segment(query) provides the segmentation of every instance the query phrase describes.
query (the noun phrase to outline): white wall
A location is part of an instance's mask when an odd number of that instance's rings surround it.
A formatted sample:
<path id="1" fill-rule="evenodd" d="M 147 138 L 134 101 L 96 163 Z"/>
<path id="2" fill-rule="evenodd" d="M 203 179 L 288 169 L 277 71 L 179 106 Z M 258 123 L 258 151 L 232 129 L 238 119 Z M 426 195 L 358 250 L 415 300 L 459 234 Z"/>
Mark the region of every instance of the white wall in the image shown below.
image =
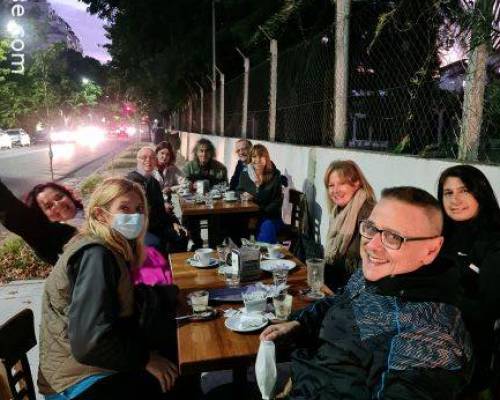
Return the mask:
<path id="1" fill-rule="evenodd" d="M 352 159 L 358 164 L 379 197 L 381 190 L 386 187 L 406 185 L 420 187 L 435 195 L 437 194 L 437 184 L 440 172 L 458 162 L 418 158 L 419 157 L 392 155 L 368 151 L 340 149 L 321 147 L 311 147 L 260 141 L 253 141 L 253 143 L 262 143 L 267 147 L 275 164 L 282 174 L 288 177 L 290 186 L 306 193 L 316 223 L 320 229 L 321 239 L 325 237 L 328 226 L 328 220 L 323 179 L 324 172 L 331 161 L 339 159 Z M 191 160 L 191 151 L 197 140 L 202 137 L 206 137 L 214 143 L 217 151 L 217 159 L 227 166 L 229 178 L 233 173 L 237 160 L 233 150 L 236 138 L 227 138 L 183 132 L 181 136 L 182 143 L 181 150 L 186 157 L 188 151 Z M 500 200 L 500 166 L 474 164 L 484 172 L 495 190 L 496 195 Z M 285 209 L 285 221 L 287 218 L 287 210 Z"/>

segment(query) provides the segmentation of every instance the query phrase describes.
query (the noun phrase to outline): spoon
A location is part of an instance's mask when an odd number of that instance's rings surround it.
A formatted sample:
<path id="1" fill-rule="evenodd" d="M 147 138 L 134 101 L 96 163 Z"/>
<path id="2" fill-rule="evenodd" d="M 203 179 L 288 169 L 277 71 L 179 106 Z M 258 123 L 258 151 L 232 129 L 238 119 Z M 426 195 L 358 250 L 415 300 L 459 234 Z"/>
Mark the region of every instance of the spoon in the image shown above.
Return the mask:
<path id="1" fill-rule="evenodd" d="M 175 317 L 175 320 L 182 320 L 194 318 L 194 317 L 200 319 L 207 318 L 211 316 L 213 312 L 213 311 L 208 310 L 210 311 L 205 311 L 200 313 L 184 315 L 183 316 Z"/>

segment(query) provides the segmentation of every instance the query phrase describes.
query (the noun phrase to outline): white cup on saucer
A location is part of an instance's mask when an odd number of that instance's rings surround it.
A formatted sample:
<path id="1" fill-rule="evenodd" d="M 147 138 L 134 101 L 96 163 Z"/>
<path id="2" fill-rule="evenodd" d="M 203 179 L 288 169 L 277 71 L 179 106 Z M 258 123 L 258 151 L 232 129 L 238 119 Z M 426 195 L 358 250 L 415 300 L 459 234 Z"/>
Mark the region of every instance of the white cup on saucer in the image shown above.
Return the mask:
<path id="1" fill-rule="evenodd" d="M 278 244 L 274 245 L 272 245 L 267 247 L 269 258 L 273 259 L 277 259 L 281 257 L 282 254 L 281 249 L 282 251 L 282 246 Z"/>
<path id="2" fill-rule="evenodd" d="M 213 251 L 211 248 L 201 248 L 196 250 L 194 255 L 193 258 L 196 262 L 198 262 L 200 266 L 207 267 L 210 263 L 211 257 L 210 257 Z"/>
<path id="3" fill-rule="evenodd" d="M 224 199 L 229 201 L 236 200 L 236 192 L 232 191 L 228 191 L 224 193 Z"/>

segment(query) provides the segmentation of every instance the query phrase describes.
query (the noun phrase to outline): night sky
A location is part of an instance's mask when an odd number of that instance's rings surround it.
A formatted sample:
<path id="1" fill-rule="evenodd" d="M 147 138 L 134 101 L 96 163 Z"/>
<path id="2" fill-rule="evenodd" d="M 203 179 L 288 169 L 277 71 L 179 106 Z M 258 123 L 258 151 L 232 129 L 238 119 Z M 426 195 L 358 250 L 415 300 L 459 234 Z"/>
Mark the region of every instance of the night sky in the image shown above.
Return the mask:
<path id="1" fill-rule="evenodd" d="M 106 50 L 100 47 L 108 41 L 105 37 L 105 31 L 103 27 L 104 21 L 86 12 L 86 5 L 76 0 L 47 0 L 58 14 L 70 25 L 82 44 L 84 54 L 97 59 L 103 63 L 109 61 L 110 57 Z"/>

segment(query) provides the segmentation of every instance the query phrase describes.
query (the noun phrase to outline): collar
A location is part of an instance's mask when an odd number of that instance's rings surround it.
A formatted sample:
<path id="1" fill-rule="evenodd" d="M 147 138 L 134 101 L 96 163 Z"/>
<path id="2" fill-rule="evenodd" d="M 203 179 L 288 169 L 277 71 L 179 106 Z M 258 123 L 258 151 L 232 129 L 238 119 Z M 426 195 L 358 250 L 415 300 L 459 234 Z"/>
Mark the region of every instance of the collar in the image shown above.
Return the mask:
<path id="1" fill-rule="evenodd" d="M 385 277 L 375 282 L 370 281 L 366 281 L 366 286 L 374 288 L 377 294 L 391 296 L 395 296 L 407 301 L 424 301 L 441 302 L 451 304 L 456 304 L 457 300 L 459 283 L 458 282 L 458 272 L 451 260 L 443 257 L 439 257 L 432 263 L 422 267 L 411 273 Z"/>

